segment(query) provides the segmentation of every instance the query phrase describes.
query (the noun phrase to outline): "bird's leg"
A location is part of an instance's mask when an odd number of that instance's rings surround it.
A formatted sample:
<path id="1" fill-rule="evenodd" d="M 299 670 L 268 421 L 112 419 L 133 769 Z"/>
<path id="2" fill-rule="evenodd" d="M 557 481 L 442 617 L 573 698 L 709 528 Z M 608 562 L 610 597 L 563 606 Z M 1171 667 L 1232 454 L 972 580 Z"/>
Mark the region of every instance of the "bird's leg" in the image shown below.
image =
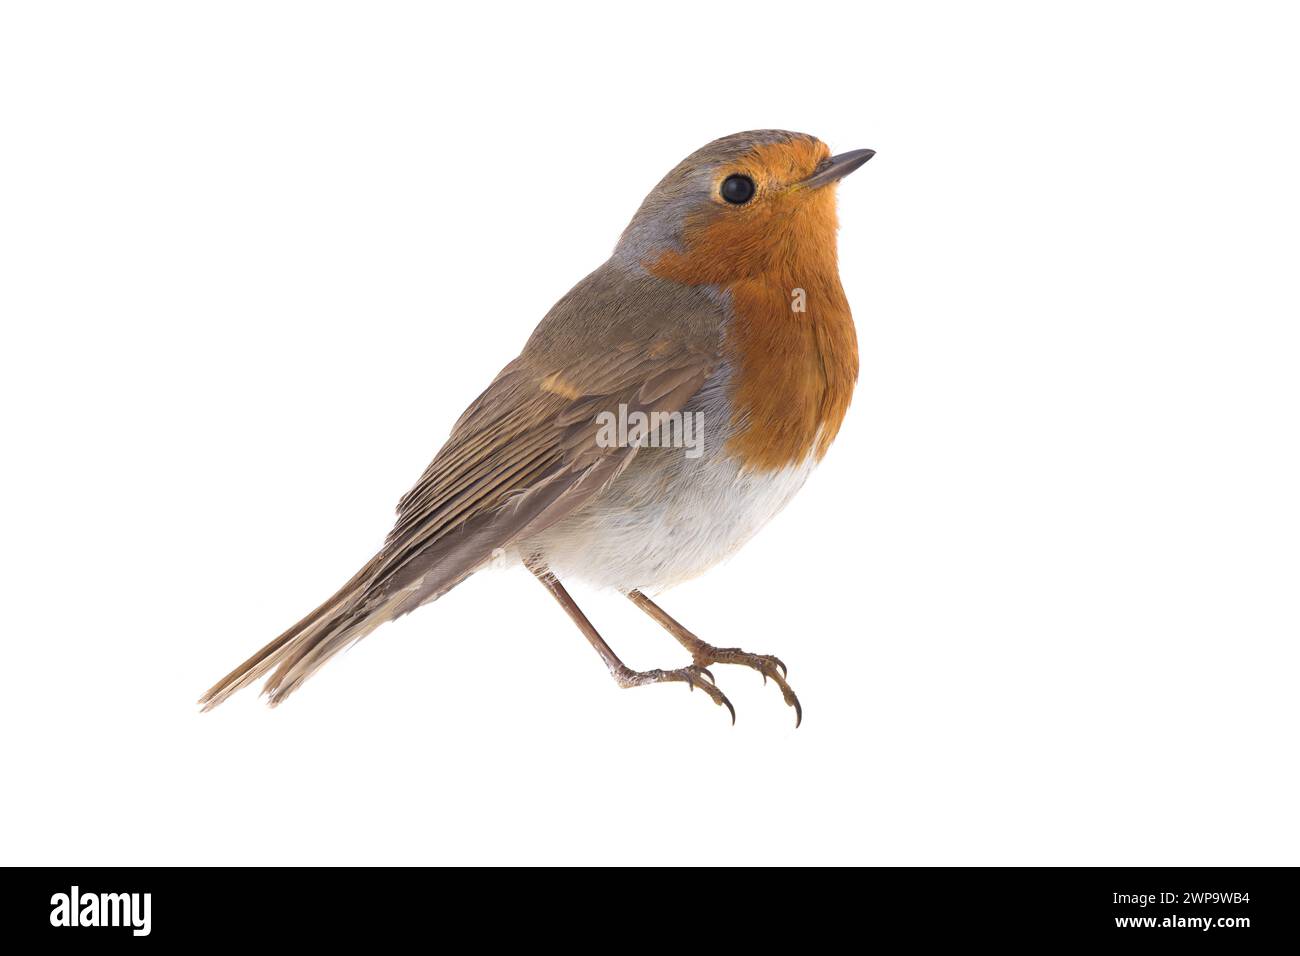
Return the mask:
<path id="1" fill-rule="evenodd" d="M 675 670 L 634 671 L 624 664 L 597 631 L 567 591 L 545 564 L 534 558 L 528 558 L 524 563 L 558 601 L 598 653 L 619 686 L 626 688 L 664 682 L 685 682 L 691 690 L 699 687 L 717 704 L 730 710 L 733 725 L 735 721 L 735 710 L 729 700 L 714 684 L 712 675 L 705 666 L 696 664 Z"/>
<path id="2" fill-rule="evenodd" d="M 799 700 L 785 680 L 786 666 L 780 659 L 770 655 L 755 654 L 736 648 L 717 648 L 703 641 L 668 614 L 654 602 L 638 590 L 627 591 L 628 598 L 675 637 L 691 654 L 697 667 L 706 667 L 712 664 L 736 664 L 749 667 L 758 671 L 763 675 L 765 683 L 769 677 L 781 689 L 785 702 L 796 711 L 796 727 L 800 725 L 802 718 L 802 710 Z"/>

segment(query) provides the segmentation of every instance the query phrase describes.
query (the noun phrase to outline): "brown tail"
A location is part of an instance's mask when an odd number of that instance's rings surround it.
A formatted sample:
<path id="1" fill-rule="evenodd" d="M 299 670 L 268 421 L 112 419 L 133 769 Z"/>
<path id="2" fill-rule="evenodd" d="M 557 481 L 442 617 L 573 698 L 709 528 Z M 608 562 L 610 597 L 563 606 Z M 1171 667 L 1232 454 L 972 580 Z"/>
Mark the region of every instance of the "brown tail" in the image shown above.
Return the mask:
<path id="1" fill-rule="evenodd" d="M 260 678 L 273 668 L 277 668 L 264 689 L 272 707 L 282 701 L 333 654 L 360 638 L 388 619 L 385 607 L 363 609 L 358 606 L 366 585 L 378 565 L 378 557 L 369 562 L 335 594 L 312 612 L 261 649 L 215 684 L 198 701 L 204 711 L 211 710 L 235 692 Z"/>

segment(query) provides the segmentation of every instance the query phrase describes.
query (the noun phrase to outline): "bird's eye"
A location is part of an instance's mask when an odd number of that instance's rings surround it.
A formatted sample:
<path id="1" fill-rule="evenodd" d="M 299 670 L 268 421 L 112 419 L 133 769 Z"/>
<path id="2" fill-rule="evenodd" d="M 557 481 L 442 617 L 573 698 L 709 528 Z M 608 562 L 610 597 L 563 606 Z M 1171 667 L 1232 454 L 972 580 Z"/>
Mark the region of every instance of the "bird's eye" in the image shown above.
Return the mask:
<path id="1" fill-rule="evenodd" d="M 732 204 L 739 205 L 746 203 L 751 199 L 755 191 L 755 185 L 752 179 L 744 175 L 734 174 L 725 179 L 720 188 L 720 194 L 725 201 Z"/>

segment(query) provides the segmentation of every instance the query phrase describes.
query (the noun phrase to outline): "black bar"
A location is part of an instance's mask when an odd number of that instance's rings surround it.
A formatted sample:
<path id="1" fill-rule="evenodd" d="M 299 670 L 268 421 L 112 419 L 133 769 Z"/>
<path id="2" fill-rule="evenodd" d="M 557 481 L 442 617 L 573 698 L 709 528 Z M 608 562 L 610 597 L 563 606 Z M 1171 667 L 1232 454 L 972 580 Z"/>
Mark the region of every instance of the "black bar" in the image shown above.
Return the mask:
<path id="1" fill-rule="evenodd" d="M 538 933 L 531 945 L 564 945 L 561 926 L 590 941 L 644 933 L 646 945 L 692 945 L 691 937 L 745 938 L 818 948 L 846 935 L 856 941 L 881 941 L 899 933 L 916 940 L 1160 945 L 1213 944 L 1217 947 L 1287 944 L 1296 938 L 1297 914 L 1293 869 L 1156 868 L 846 869 L 771 873 L 760 870 L 733 870 L 726 873 L 644 869 L 592 874 L 579 869 L 556 873 L 467 870 L 382 869 L 10 868 L 1 913 L 9 933 L 55 943 L 148 945 L 173 943 L 232 944 L 377 942 L 426 933 L 474 932 L 497 945 L 517 934 Z M 114 922 L 117 926 L 72 926 L 73 922 Z M 74 885 L 80 912 L 71 920 Z"/>

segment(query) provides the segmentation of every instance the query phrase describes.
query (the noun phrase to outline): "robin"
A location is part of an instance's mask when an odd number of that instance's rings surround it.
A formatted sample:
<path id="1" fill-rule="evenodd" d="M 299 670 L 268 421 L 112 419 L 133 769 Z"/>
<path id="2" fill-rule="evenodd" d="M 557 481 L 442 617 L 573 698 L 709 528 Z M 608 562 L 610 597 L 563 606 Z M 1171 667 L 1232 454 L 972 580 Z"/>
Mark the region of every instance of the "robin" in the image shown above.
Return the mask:
<path id="1" fill-rule="evenodd" d="M 273 706 L 282 702 L 331 657 L 384 623 L 433 601 L 488 564 L 521 562 L 548 589 L 587 638 L 621 688 L 680 681 L 736 714 L 708 667 L 718 664 L 746 665 L 774 682 L 801 723 L 802 707 L 786 680 L 786 666 L 774 656 L 709 645 L 646 596 L 702 573 L 737 550 L 791 499 L 834 440 L 849 406 L 858 371 L 856 333 L 837 267 L 835 184 L 875 155 L 866 149 L 834 155 L 814 136 L 778 130 L 742 132 L 716 140 L 682 160 L 647 196 L 607 261 L 565 295 L 538 325 L 522 351 L 466 410 L 415 486 L 399 501 L 396 523 L 380 551 L 337 593 L 218 682 L 199 700 L 205 711 L 269 672 L 264 691 Z M 680 642 L 694 659 L 689 667 L 635 672 L 623 663 L 560 583 L 568 577 L 618 589 Z"/>

